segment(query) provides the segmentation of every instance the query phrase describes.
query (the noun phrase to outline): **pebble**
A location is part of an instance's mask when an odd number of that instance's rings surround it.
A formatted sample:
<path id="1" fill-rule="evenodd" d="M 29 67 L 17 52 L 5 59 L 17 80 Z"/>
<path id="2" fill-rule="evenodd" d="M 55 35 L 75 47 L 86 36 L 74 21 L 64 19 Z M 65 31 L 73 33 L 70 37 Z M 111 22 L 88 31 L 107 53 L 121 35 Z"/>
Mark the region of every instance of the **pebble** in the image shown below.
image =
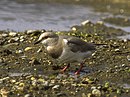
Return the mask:
<path id="1" fill-rule="evenodd" d="M 20 42 L 22 42 L 26 39 L 24 39 L 25 37 L 24 36 L 20 36 Z"/>
<path id="2" fill-rule="evenodd" d="M 13 37 L 15 38 L 10 38 L 12 39 L 8 40 L 8 43 L 13 43 L 18 41 L 20 39 L 17 37 Z"/>
<path id="3" fill-rule="evenodd" d="M 17 55 L 18 54 L 22 54 L 24 52 L 21 50 L 16 50 Z"/>
<path id="4" fill-rule="evenodd" d="M 77 30 L 76 27 L 72 27 L 72 29 L 71 27 L 72 31 L 76 31 Z"/>
<path id="5" fill-rule="evenodd" d="M 42 47 L 40 47 L 37 51 L 37 53 L 42 52 Z"/>
<path id="6" fill-rule="evenodd" d="M 13 37 L 17 35 L 17 33 L 15 32 L 11 32 L 10 31 L 9 36 L 13 36 Z"/>
<path id="7" fill-rule="evenodd" d="M 7 37 L 8 35 L 9 34 L 4 33 L 0 35 L 1 36 L 3 37 Z"/>
<path id="8" fill-rule="evenodd" d="M 82 97 L 86 97 L 88 96 L 84 93 L 82 93 Z"/>
<path id="9" fill-rule="evenodd" d="M 52 89 L 57 90 L 59 89 L 60 85 L 56 85 L 52 87 Z"/>
<path id="10" fill-rule="evenodd" d="M 26 32 L 27 34 L 31 34 L 37 30 L 27 30 Z"/>
<path id="11" fill-rule="evenodd" d="M 23 97 L 33 97 L 29 94 L 27 94 Z"/>
<path id="12" fill-rule="evenodd" d="M 28 51 L 34 48 L 32 47 L 27 47 L 23 50 L 26 51 Z"/>
<path id="13" fill-rule="evenodd" d="M 17 43 L 10 43 L 6 45 L 2 46 L 5 48 L 7 48 L 11 46 L 16 46 L 20 44 L 16 42 Z"/>
<path id="14" fill-rule="evenodd" d="M 102 21 L 97 21 L 97 24 L 103 25 L 105 23 Z"/>
<path id="15" fill-rule="evenodd" d="M 90 20 L 86 20 L 82 22 L 81 25 L 83 25 L 83 26 L 89 23 L 91 23 L 91 21 Z"/>
<path id="16" fill-rule="evenodd" d="M 118 49 L 113 50 L 116 52 L 120 51 L 120 49 L 116 48 Z"/>
<path id="17" fill-rule="evenodd" d="M 102 96 L 101 95 L 101 91 L 97 89 L 93 89 L 92 92 L 92 94 L 98 97 Z"/>
<path id="18" fill-rule="evenodd" d="M 62 92 L 58 93 L 57 94 L 56 93 L 57 97 L 62 97 L 67 95 L 64 93 L 60 93 Z"/>
<path id="19" fill-rule="evenodd" d="M 127 55 L 127 60 L 130 61 L 130 55 Z"/>
<path id="20" fill-rule="evenodd" d="M 44 29 L 42 30 L 27 30 L 26 32 L 28 35 L 31 34 L 34 36 L 42 33 L 46 31 Z"/>

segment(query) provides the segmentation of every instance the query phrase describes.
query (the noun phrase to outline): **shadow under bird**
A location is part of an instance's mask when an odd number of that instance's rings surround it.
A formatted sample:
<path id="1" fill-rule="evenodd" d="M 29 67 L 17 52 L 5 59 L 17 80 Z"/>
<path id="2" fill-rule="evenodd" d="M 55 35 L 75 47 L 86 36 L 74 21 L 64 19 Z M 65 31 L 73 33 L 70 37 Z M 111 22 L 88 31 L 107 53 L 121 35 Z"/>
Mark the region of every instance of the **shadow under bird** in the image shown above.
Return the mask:
<path id="1" fill-rule="evenodd" d="M 67 67 L 66 65 L 62 70 L 62 72 L 66 71 L 66 69 L 70 66 L 70 62 L 71 63 L 77 62 L 80 63 L 80 68 L 75 73 L 76 75 L 79 74 L 82 68 L 84 63 L 85 63 L 85 59 L 91 56 L 92 54 L 96 49 L 94 44 L 90 43 L 88 43 L 79 38 L 71 36 L 58 35 L 53 32 L 44 32 L 46 33 L 42 33 L 39 38 L 38 41 L 35 42 L 35 44 L 37 44 L 41 42 L 45 47 L 47 51 L 47 52 L 52 58 L 56 59 L 61 63 L 67 63 Z"/>

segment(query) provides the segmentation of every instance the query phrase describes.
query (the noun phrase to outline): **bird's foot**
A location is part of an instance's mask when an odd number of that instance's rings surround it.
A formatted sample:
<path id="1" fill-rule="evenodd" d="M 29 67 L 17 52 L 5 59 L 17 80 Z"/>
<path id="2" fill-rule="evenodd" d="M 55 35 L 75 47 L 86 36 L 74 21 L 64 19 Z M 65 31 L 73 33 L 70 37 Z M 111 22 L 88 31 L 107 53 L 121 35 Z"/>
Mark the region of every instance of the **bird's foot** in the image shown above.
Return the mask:
<path id="1" fill-rule="evenodd" d="M 80 74 L 80 71 L 79 70 L 74 73 L 76 75 Z"/>
<path id="2" fill-rule="evenodd" d="M 64 67 L 61 71 L 63 74 L 65 72 L 68 67 L 69 69 L 70 64 L 68 64 L 68 65 Z"/>
<path id="3" fill-rule="evenodd" d="M 79 70 L 75 72 L 75 76 L 76 75 L 80 74 L 80 70 L 81 71 L 83 67 L 83 63 L 81 63 L 80 66 Z"/>
<path id="4" fill-rule="evenodd" d="M 64 73 L 66 70 L 66 68 L 63 68 L 61 71 L 61 73 Z"/>

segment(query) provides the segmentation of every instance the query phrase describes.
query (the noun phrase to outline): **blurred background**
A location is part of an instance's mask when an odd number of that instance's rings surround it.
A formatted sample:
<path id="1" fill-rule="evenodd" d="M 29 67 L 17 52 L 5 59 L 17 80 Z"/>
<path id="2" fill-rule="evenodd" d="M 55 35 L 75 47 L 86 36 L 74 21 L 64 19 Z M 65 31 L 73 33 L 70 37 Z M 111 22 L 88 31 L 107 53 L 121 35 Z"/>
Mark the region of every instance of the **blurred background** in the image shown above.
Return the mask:
<path id="1" fill-rule="evenodd" d="M 130 6 L 130 0 L 0 0 L 0 30 L 6 30 L 23 31 L 31 29 L 42 29 L 58 31 L 70 30 L 70 28 L 74 25 L 80 25 L 82 21 L 88 20 L 92 21 L 94 23 L 98 21 L 102 21 L 110 17 L 118 18 L 120 17 L 126 19 L 124 20 L 129 20 L 130 18 L 130 10 L 129 12 Z M 128 32 L 130 31 L 130 25 L 124 26 L 116 25 L 119 23 L 113 23 L 105 21 L 107 26 L 110 26 L 120 28 Z"/>

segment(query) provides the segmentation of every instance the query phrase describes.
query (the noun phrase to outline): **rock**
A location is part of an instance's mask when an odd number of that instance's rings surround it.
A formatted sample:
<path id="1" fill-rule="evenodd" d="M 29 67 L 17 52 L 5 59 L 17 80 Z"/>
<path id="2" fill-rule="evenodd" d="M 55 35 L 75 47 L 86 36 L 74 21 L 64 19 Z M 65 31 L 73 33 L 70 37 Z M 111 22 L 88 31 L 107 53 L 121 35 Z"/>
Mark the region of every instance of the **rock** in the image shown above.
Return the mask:
<path id="1" fill-rule="evenodd" d="M 17 37 L 13 37 L 15 38 L 10 38 L 12 39 L 8 40 L 8 43 L 13 43 L 18 41 L 20 39 Z"/>
<path id="2" fill-rule="evenodd" d="M 102 21 L 97 21 L 97 24 L 103 25 L 105 23 Z"/>
<path id="3" fill-rule="evenodd" d="M 86 97 L 88 96 L 84 93 L 82 93 L 82 97 Z"/>
<path id="4" fill-rule="evenodd" d="M 23 50 L 26 51 L 28 51 L 34 48 L 32 47 L 27 47 Z"/>
<path id="5" fill-rule="evenodd" d="M 62 97 L 67 95 L 64 93 L 60 93 L 62 92 L 58 93 L 57 94 L 56 93 L 57 97 Z"/>
<path id="6" fill-rule="evenodd" d="M 127 60 L 130 61 L 130 55 L 127 55 Z"/>
<path id="7" fill-rule="evenodd" d="M 87 21 L 84 21 L 80 24 L 84 26 L 85 25 L 89 23 L 91 23 L 91 21 L 89 20 L 85 20 Z"/>
<path id="8" fill-rule="evenodd" d="M 11 46 L 16 46 L 20 44 L 18 43 L 10 43 L 8 44 L 3 46 L 3 48 L 7 48 Z"/>
<path id="9" fill-rule="evenodd" d="M 92 92 L 93 95 L 97 97 L 100 97 L 101 95 L 101 91 L 97 89 L 93 89 Z"/>
<path id="10" fill-rule="evenodd" d="M 13 36 L 13 37 L 17 35 L 17 33 L 15 32 L 11 32 L 10 31 L 9 36 Z"/>
<path id="11" fill-rule="evenodd" d="M 33 97 L 29 94 L 25 94 L 24 97 Z"/>
<path id="12" fill-rule="evenodd" d="M 52 87 L 52 89 L 57 90 L 59 89 L 60 85 L 56 85 Z"/>
<path id="13" fill-rule="evenodd" d="M 24 36 L 20 36 L 20 42 L 22 42 L 26 39 L 24 39 L 25 37 Z"/>
<path id="14" fill-rule="evenodd" d="M 72 27 L 72 29 L 71 27 L 72 31 L 76 31 L 77 30 L 76 27 Z"/>
<path id="15" fill-rule="evenodd" d="M 0 35 L 2 37 L 7 37 L 9 35 L 5 33 L 4 33 Z"/>
<path id="16" fill-rule="evenodd" d="M 88 93 L 86 97 L 95 97 L 90 93 Z"/>
<path id="17" fill-rule="evenodd" d="M 37 53 L 42 52 L 42 47 L 40 47 L 37 51 Z"/>
<path id="18" fill-rule="evenodd" d="M 44 28 L 43 30 L 28 30 L 27 29 L 26 34 L 30 35 L 31 33 L 32 36 L 36 36 L 44 32 L 45 32 Z"/>
<path id="19" fill-rule="evenodd" d="M 18 54 L 22 54 L 24 52 L 21 50 L 16 50 L 16 52 L 14 53 Z"/>
<path id="20" fill-rule="evenodd" d="M 118 52 L 121 50 L 118 48 L 113 51 Z"/>

